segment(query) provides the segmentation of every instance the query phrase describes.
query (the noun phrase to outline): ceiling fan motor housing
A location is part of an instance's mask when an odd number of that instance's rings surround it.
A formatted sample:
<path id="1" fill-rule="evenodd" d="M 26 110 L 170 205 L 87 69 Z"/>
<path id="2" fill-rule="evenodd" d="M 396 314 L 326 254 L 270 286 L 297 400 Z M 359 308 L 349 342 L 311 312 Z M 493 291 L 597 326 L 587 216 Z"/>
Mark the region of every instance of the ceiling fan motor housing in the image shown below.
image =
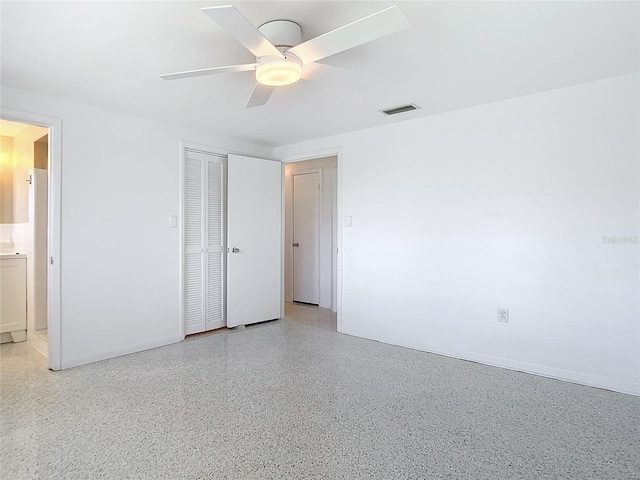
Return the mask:
<path id="1" fill-rule="evenodd" d="M 300 25 L 290 20 L 276 20 L 265 23 L 257 29 L 275 46 L 279 49 L 286 48 L 290 48 L 301 43 L 302 39 L 302 34 Z"/>

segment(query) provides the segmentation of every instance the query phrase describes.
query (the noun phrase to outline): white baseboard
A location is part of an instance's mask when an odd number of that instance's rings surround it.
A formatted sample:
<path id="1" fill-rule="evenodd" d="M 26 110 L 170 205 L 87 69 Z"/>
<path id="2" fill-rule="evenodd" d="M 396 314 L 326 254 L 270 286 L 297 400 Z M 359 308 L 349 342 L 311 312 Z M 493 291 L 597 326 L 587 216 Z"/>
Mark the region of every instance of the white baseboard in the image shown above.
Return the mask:
<path id="1" fill-rule="evenodd" d="M 157 340 L 143 344 L 131 345 L 116 349 L 75 358 L 69 359 L 62 359 L 61 364 L 61 370 L 70 368 L 112 358 L 139 352 L 179 342 L 185 339 L 182 337 L 178 336 L 169 338 Z"/>
<path id="2" fill-rule="evenodd" d="M 462 350 L 444 347 L 438 347 L 429 345 L 423 346 L 390 342 L 349 332 L 341 332 L 354 336 L 421 351 L 474 362 L 546 377 L 592 387 L 600 388 L 630 395 L 640 396 L 640 383 L 621 381 L 606 377 L 567 370 L 498 357 Z"/>

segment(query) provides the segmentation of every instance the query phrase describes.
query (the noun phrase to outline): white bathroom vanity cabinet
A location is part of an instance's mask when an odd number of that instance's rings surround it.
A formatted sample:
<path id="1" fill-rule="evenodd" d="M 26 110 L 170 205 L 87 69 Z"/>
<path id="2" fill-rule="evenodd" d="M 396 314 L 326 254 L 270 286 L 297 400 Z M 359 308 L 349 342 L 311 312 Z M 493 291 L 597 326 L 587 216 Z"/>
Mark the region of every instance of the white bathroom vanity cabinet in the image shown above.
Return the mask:
<path id="1" fill-rule="evenodd" d="M 27 317 L 27 254 L 2 254 L 0 258 L 0 342 L 18 342 L 26 340 Z"/>

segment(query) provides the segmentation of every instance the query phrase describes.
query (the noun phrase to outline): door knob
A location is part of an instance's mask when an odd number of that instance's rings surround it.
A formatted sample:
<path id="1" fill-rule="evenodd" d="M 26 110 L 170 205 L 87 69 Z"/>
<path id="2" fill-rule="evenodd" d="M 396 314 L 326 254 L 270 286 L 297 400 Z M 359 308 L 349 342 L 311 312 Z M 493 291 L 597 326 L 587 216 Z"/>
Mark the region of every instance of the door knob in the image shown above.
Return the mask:
<path id="1" fill-rule="evenodd" d="M 240 252 L 239 248 L 233 247 L 232 249 L 232 253 L 238 253 Z"/>
<path id="2" fill-rule="evenodd" d="M 299 243 L 296 242 L 295 244 L 294 242 L 292 246 L 295 247 L 299 247 Z"/>

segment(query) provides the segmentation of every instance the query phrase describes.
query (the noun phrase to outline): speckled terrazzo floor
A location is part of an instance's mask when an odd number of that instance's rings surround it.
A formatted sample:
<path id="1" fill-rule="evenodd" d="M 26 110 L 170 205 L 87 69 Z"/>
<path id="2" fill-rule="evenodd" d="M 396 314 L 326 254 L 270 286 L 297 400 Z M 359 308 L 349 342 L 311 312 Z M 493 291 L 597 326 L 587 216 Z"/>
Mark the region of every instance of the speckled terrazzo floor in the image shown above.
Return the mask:
<path id="1" fill-rule="evenodd" d="M 335 320 L 328 312 L 311 307 L 287 305 L 287 320 L 196 337 L 174 345 L 55 373 L 47 371 L 44 357 L 24 344 L 1 345 L 1 479 L 30 479 L 338 479 L 359 478 L 398 479 L 640 479 L 640 398 L 629 396 L 391 346 L 335 333 Z"/>

